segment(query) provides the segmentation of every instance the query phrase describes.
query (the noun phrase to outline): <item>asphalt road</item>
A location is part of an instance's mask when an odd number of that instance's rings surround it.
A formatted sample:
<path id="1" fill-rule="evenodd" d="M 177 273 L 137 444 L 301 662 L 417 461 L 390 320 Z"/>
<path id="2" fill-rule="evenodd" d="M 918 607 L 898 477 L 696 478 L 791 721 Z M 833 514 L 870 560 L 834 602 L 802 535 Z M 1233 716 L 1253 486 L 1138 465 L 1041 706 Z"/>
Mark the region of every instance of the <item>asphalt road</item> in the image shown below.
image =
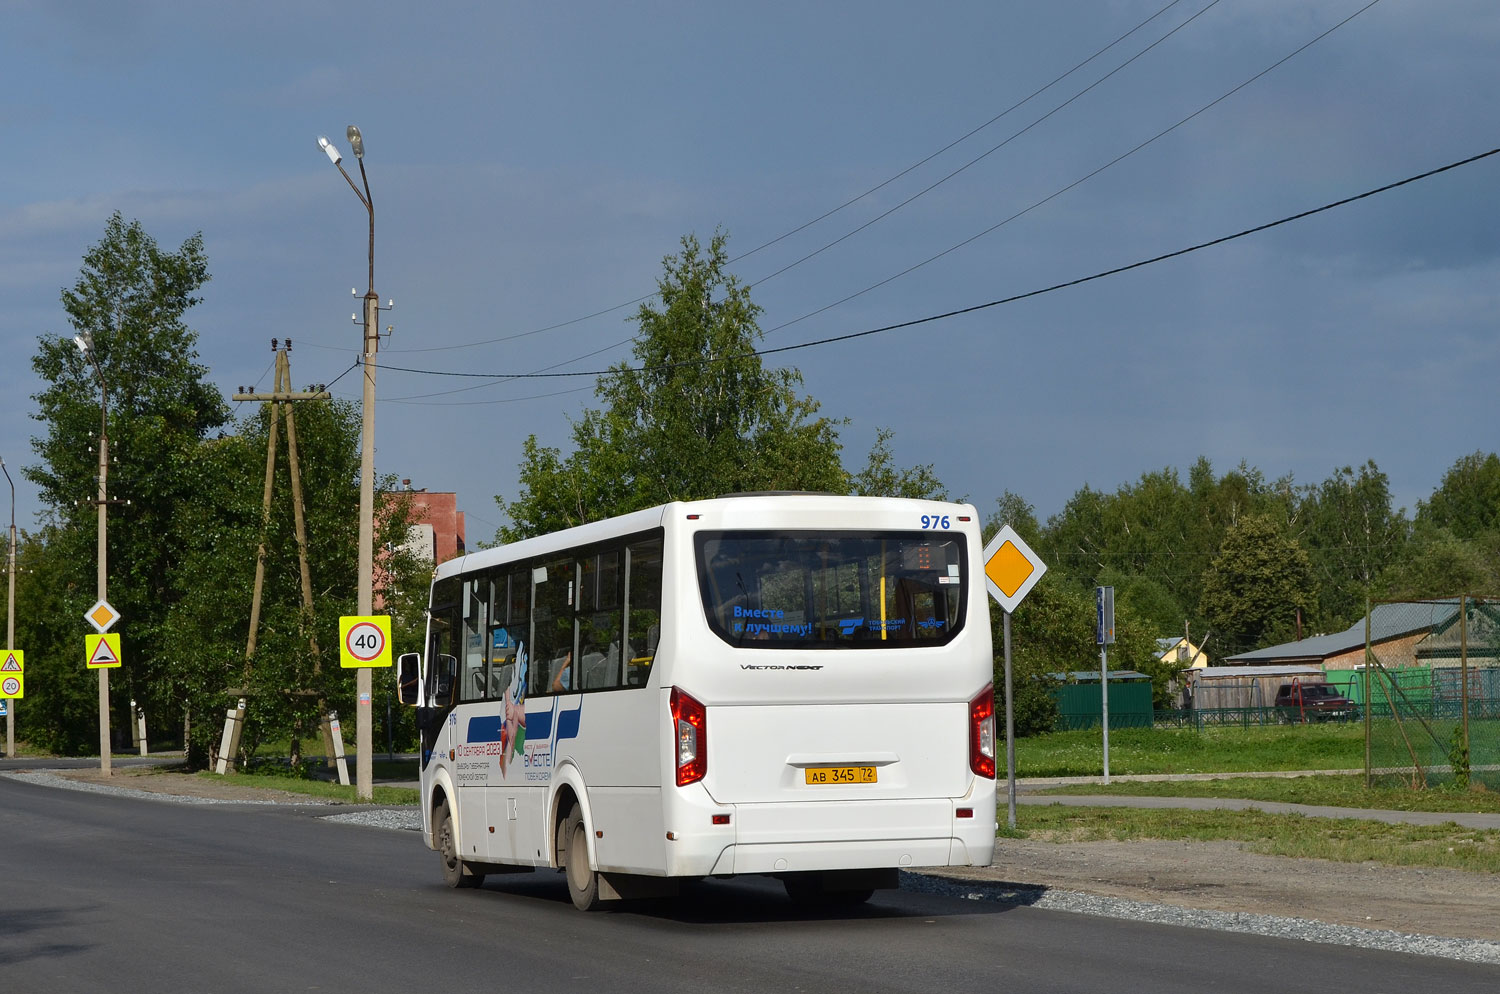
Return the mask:
<path id="1" fill-rule="evenodd" d="M 1500 968 L 1433 958 L 1085 916 L 906 892 L 886 893 L 856 911 L 807 915 L 790 906 L 778 885 L 761 880 L 707 881 L 677 901 L 588 916 L 573 910 L 560 876 L 550 872 L 491 880 L 482 891 L 451 891 L 441 886 L 436 859 L 412 834 L 330 822 L 325 806 L 202 806 L 65 791 L 0 778 L 0 989 L 29 993 L 66 992 L 484 991 L 773 991 L 858 992 L 1016 989 L 1031 992 L 1287 992 L 1444 990 L 1445 994 L 1500 990 Z"/>

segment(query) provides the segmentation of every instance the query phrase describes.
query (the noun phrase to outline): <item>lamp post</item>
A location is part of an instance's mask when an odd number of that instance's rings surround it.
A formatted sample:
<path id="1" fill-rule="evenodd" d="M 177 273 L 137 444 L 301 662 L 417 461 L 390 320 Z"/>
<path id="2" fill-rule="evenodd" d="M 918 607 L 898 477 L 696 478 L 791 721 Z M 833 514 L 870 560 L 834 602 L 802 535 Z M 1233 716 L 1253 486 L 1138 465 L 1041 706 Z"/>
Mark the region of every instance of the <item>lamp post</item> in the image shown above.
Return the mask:
<path id="1" fill-rule="evenodd" d="M 8 586 L 7 634 L 6 645 L 7 653 L 14 649 L 16 559 L 15 491 L 13 480 L 5 467 L 4 460 L 0 457 L 0 472 L 3 472 L 10 486 L 11 496 L 9 538 L 7 564 Z M 14 738 L 14 702 L 7 708 L 6 725 L 6 747 L 5 754 L 7 758 L 14 758 L 15 753 Z"/>
<path id="2" fill-rule="evenodd" d="M 85 332 L 74 337 L 74 343 L 93 367 L 101 388 L 101 428 L 98 447 L 97 506 L 97 567 L 96 584 L 98 601 L 107 601 L 107 479 L 108 457 L 107 422 L 107 384 L 96 356 L 91 335 Z M 110 775 L 112 771 L 110 741 L 109 690 L 108 669 L 100 666 L 98 673 L 100 755 L 100 769 L 103 774 Z"/>
<path id="3" fill-rule="evenodd" d="M 378 297 L 374 288 L 374 209 L 363 161 L 364 149 L 359 129 L 351 124 L 345 134 L 359 163 L 363 193 L 341 164 L 342 155 L 326 136 L 319 136 L 318 143 L 346 180 L 367 212 L 369 220 L 368 256 L 369 270 L 367 292 L 363 299 L 363 373 L 360 503 L 359 507 L 357 615 L 368 616 L 373 612 L 373 523 L 375 394 L 378 342 Z M 356 669 L 356 795 L 362 799 L 372 799 L 372 677 L 368 666 Z"/>

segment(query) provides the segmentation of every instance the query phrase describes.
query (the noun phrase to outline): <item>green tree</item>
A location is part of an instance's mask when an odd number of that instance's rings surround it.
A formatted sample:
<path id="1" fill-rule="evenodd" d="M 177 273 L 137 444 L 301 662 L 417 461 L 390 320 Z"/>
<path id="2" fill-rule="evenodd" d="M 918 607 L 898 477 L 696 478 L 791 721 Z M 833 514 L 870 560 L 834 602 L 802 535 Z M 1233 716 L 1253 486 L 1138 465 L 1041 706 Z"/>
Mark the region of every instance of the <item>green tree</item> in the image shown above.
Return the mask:
<path id="1" fill-rule="evenodd" d="M 180 510 L 186 542 L 171 579 L 182 592 L 167 620 L 167 635 L 176 661 L 166 691 L 186 699 L 194 719 L 191 752 L 200 761 L 218 741 L 219 722 L 231 688 L 247 689 L 248 716 L 243 746 L 250 756 L 265 739 L 311 737 L 319 722 L 318 705 L 352 714 L 355 682 L 339 665 L 338 618 L 356 612 L 360 413 L 354 404 L 338 401 L 297 403 L 295 415 L 310 577 L 315 602 L 311 617 L 303 609 L 284 409 L 280 416 L 274 497 L 265 531 L 266 561 L 255 653 L 247 665 L 245 658 L 257 553 L 261 539 L 265 456 L 272 414 L 269 403 L 236 425 L 236 432 L 203 444 L 191 468 L 198 496 Z M 416 634 L 430 568 L 392 551 L 380 555 L 375 588 L 393 619 L 393 647 L 397 652 L 420 650 L 421 635 Z M 405 540 L 411 505 L 389 478 L 379 481 L 376 549 L 392 550 Z M 376 674 L 377 688 L 393 679 L 387 670 Z"/>
<path id="2" fill-rule="evenodd" d="M 595 394 L 603 406 L 585 411 L 572 425 L 572 451 L 567 454 L 527 437 L 520 466 L 520 493 L 513 499 L 495 498 L 510 521 L 496 537 L 507 542 L 670 501 L 712 497 L 723 493 L 768 490 L 880 493 L 927 497 L 945 492 L 929 465 L 901 471 L 892 465 L 888 431 L 881 431 L 864 470 L 851 476 L 841 464 L 839 430 L 845 422 L 820 415 L 817 401 L 799 393 L 802 381 L 797 370 L 767 368 L 755 350 L 762 336 L 756 321 L 760 311 L 746 287 L 727 271 L 727 236 L 718 231 L 706 248 L 692 235 L 683 237 L 679 254 L 664 259 L 657 304 L 642 304 L 635 318 L 639 329 L 630 362 L 621 362 L 597 380 Z"/>
<path id="3" fill-rule="evenodd" d="M 1150 472 L 1108 494 L 1085 485 L 1049 521 L 1037 549 L 1058 575 L 1086 593 L 1100 583 L 1116 586 L 1117 605 L 1124 605 L 1165 633 L 1179 630 L 1184 620 L 1201 623 L 1196 611 L 1202 597 L 1204 575 L 1228 528 L 1246 514 L 1260 513 L 1288 523 L 1295 521 L 1297 501 L 1289 479 L 1267 481 L 1260 471 L 1242 464 L 1235 470 L 1218 477 L 1207 459 L 1200 457 L 1190 469 L 1186 486 L 1174 467 Z"/>
<path id="4" fill-rule="evenodd" d="M 1041 528 L 1037 520 L 1034 507 L 1021 496 L 1007 489 L 996 500 L 996 507 L 984 522 L 984 534 L 987 542 L 1002 527 L 1008 525 L 1034 550 L 1041 542 Z"/>
<path id="5" fill-rule="evenodd" d="M 1402 511 L 1392 509 L 1387 476 L 1370 459 L 1356 472 L 1349 466 L 1337 470 L 1318 487 L 1306 490 L 1299 513 L 1300 540 L 1307 550 L 1317 578 L 1320 597 L 1316 616 L 1318 628 L 1339 631 L 1363 615 L 1366 601 L 1382 571 L 1400 557 L 1410 529 Z"/>
<path id="6" fill-rule="evenodd" d="M 1374 595 L 1380 599 L 1422 599 L 1453 596 L 1462 593 L 1500 595 L 1500 532 L 1489 532 L 1471 540 L 1458 539 L 1449 529 L 1420 524 L 1401 557 L 1382 572 L 1374 588 Z"/>
<path id="7" fill-rule="evenodd" d="M 1461 458 L 1449 469 L 1428 501 L 1419 503 L 1417 517 L 1419 524 L 1448 529 L 1458 539 L 1471 539 L 1485 533 L 1500 530 L 1500 457 L 1493 453 L 1476 452 Z"/>
<path id="8" fill-rule="evenodd" d="M 1252 514 L 1240 518 L 1226 533 L 1222 544 L 1205 577 L 1200 611 L 1232 651 L 1242 651 L 1287 640 L 1295 630 L 1297 612 L 1308 617 L 1316 605 L 1317 585 L 1308 553 L 1269 516 Z"/>
<path id="9" fill-rule="evenodd" d="M 183 320 L 209 276 L 200 234 L 188 238 L 176 252 L 163 251 L 137 222 L 125 223 L 117 212 L 107 222 L 102 240 L 86 252 L 78 280 L 60 296 L 74 333 L 87 336 L 108 392 L 109 498 L 108 559 L 109 600 L 122 613 L 122 648 L 129 663 L 112 688 L 112 700 L 122 705 L 133 697 L 156 712 L 175 711 L 175 702 L 153 699 L 152 688 L 174 663 L 161 637 L 166 615 L 181 592 L 169 580 L 173 564 L 181 555 L 186 536 L 177 525 L 177 512 L 194 497 L 189 468 L 204 437 L 227 421 L 226 404 L 196 359 L 196 335 Z M 50 528 L 46 535 L 47 555 L 63 565 L 54 578 L 59 630 L 79 634 L 80 615 L 95 598 L 96 450 L 100 425 L 100 388 L 95 370 L 67 336 L 43 335 L 31 365 L 47 387 L 34 396 L 44 431 L 32 444 L 41 461 L 25 470 L 47 509 Z"/>
<path id="10" fill-rule="evenodd" d="M 897 466 L 889 443 L 895 432 L 888 428 L 880 428 L 864 468 L 850 478 L 849 486 L 852 493 L 858 495 L 946 501 L 950 499 L 945 487 L 939 479 L 932 464 L 923 464 L 905 469 Z"/>
<path id="11" fill-rule="evenodd" d="M 93 599 L 81 602 L 68 577 L 72 564 L 49 552 L 49 540 L 56 542 L 58 527 L 48 524 L 36 532 L 24 534 L 18 544 L 16 604 L 16 646 L 26 652 L 25 698 L 15 702 L 17 738 L 36 749 L 67 755 L 85 754 L 98 748 L 97 677 L 84 666 L 81 615 L 72 612 L 87 609 Z"/>

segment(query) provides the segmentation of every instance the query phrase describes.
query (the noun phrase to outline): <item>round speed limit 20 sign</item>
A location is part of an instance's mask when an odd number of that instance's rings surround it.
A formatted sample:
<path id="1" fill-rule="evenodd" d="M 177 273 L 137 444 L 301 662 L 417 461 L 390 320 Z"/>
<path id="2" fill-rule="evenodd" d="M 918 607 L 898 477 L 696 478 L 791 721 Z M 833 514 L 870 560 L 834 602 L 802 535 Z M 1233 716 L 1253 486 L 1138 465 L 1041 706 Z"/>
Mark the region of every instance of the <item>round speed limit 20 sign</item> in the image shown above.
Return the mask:
<path id="1" fill-rule="evenodd" d="M 393 665 L 392 652 L 390 642 L 390 616 L 345 616 L 340 618 L 340 662 L 342 668 L 389 667 Z"/>

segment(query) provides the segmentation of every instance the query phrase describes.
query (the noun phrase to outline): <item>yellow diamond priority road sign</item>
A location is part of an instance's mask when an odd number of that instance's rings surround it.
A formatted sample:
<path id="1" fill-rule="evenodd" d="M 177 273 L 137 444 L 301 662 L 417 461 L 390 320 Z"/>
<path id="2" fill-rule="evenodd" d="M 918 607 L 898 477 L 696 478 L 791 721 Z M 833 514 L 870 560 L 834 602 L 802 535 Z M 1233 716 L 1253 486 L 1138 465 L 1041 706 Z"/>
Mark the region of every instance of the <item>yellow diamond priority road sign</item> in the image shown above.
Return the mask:
<path id="1" fill-rule="evenodd" d="M 1006 525 L 986 545 L 983 551 L 984 572 L 988 591 L 1007 613 L 1012 613 L 1048 568 L 1012 528 Z"/>
<path id="2" fill-rule="evenodd" d="M 101 634 L 106 632 L 116 623 L 120 620 L 121 616 L 106 600 L 100 599 L 85 613 L 84 618 Z"/>

